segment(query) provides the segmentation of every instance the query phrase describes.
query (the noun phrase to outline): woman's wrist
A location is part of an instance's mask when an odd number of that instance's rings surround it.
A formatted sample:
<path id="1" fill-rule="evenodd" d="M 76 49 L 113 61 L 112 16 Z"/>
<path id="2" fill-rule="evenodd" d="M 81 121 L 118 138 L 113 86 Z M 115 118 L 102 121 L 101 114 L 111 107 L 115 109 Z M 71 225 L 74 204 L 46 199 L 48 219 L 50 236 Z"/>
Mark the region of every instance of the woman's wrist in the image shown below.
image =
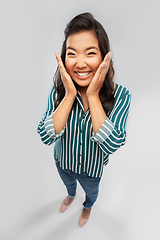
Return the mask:
<path id="1" fill-rule="evenodd" d="M 96 102 L 100 100 L 99 95 L 100 94 L 93 94 L 95 95 L 91 95 L 87 96 L 89 103 L 92 102 Z"/>
<path id="2" fill-rule="evenodd" d="M 66 93 L 65 95 L 65 99 L 68 101 L 74 101 L 76 96 L 77 95 L 73 94 Z"/>

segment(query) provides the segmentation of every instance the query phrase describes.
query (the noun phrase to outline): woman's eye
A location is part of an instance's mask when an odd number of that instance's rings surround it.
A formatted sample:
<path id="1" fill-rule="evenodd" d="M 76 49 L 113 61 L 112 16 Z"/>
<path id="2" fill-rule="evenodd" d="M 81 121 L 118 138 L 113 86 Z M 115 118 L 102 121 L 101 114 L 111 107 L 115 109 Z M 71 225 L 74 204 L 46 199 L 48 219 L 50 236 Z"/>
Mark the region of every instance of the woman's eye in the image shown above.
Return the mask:
<path id="1" fill-rule="evenodd" d="M 96 55 L 96 53 L 94 52 L 90 52 L 86 55 Z"/>
<path id="2" fill-rule="evenodd" d="M 71 52 L 70 52 L 66 55 L 70 55 L 74 56 L 75 54 Z"/>

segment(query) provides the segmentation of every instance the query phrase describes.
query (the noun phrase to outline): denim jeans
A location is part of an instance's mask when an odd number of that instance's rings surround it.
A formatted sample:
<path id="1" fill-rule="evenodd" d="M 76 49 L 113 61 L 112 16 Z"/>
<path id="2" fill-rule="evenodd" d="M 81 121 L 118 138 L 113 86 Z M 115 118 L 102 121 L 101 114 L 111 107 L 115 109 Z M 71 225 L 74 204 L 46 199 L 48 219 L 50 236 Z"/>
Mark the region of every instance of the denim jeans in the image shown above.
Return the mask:
<path id="1" fill-rule="evenodd" d="M 65 170 L 60 167 L 59 161 L 55 158 L 55 161 L 57 169 L 62 180 L 67 189 L 68 194 L 70 198 L 74 198 L 76 194 L 77 183 L 77 179 L 83 189 L 85 193 L 85 201 L 83 204 L 84 208 L 89 209 L 92 207 L 98 196 L 99 189 L 99 185 L 101 178 L 102 177 L 98 178 L 88 176 L 86 173 L 79 174 L 75 173 L 70 170 Z"/>

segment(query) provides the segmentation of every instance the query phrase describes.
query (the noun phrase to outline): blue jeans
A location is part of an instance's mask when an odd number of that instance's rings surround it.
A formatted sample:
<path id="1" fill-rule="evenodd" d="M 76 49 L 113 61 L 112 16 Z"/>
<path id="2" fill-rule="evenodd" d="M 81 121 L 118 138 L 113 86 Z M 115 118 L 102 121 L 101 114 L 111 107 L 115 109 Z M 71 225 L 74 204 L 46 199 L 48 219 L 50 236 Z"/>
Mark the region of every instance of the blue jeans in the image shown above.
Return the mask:
<path id="1" fill-rule="evenodd" d="M 86 173 L 79 174 L 75 173 L 70 170 L 65 170 L 61 168 L 58 160 L 56 158 L 55 160 L 56 166 L 60 176 L 63 182 L 67 189 L 68 194 L 70 198 L 74 198 L 76 194 L 77 183 L 77 179 L 83 189 L 86 195 L 86 198 L 84 203 L 83 204 L 84 208 L 89 209 L 92 207 L 98 196 L 99 189 L 99 185 L 101 178 L 102 177 L 98 178 L 88 176 Z"/>

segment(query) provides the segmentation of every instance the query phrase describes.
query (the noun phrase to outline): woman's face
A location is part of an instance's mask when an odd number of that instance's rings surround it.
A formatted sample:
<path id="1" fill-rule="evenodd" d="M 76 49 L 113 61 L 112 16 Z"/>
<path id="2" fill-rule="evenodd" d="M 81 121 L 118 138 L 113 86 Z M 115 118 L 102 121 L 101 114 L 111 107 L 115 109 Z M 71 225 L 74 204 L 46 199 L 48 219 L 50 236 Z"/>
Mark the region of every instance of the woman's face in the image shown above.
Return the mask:
<path id="1" fill-rule="evenodd" d="M 79 86 L 86 89 L 91 82 L 98 68 L 102 61 L 102 58 L 97 39 L 94 32 L 90 31 L 84 31 L 86 32 L 82 32 L 70 35 L 67 40 L 66 45 L 66 56 L 65 61 L 66 69 L 68 73 L 71 77 Z"/>

